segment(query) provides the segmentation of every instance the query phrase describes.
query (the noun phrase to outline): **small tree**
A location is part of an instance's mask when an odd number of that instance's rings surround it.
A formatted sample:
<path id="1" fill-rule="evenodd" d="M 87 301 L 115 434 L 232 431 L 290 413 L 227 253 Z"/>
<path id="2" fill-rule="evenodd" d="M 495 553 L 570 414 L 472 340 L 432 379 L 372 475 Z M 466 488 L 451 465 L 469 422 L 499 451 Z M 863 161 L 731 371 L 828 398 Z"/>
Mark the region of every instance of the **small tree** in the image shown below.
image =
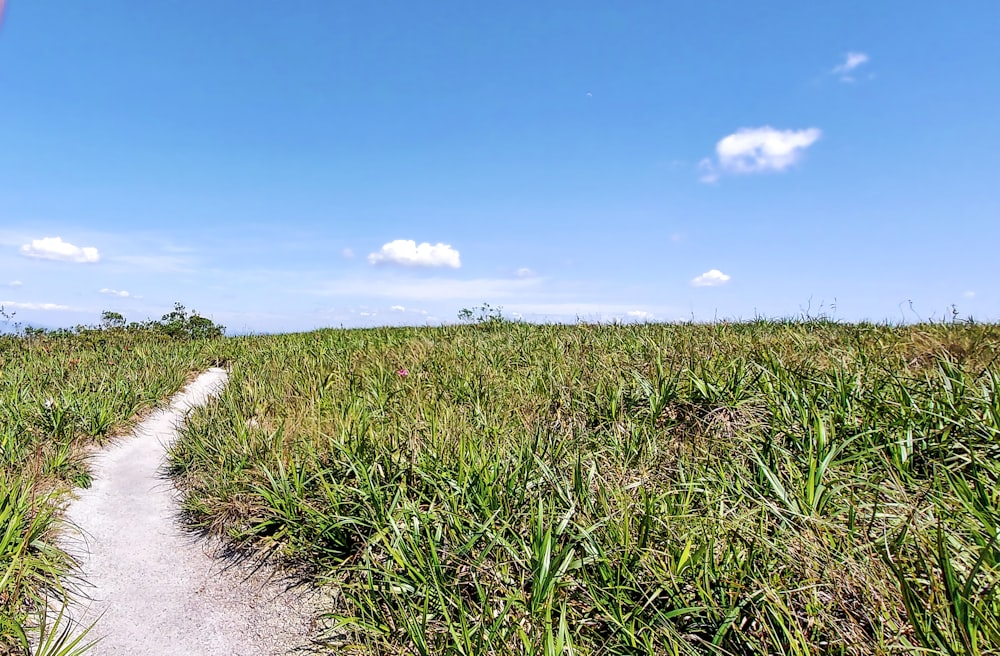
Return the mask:
<path id="1" fill-rule="evenodd" d="M 223 336 L 225 330 L 224 326 L 218 325 L 209 319 L 193 313 L 188 319 L 186 328 L 191 338 L 196 339 L 206 339 L 215 338 Z"/>
<path id="2" fill-rule="evenodd" d="M 108 330 L 122 329 L 125 327 L 126 323 L 125 317 L 120 313 L 111 311 L 104 311 L 101 316 L 101 329 Z"/>
<path id="3" fill-rule="evenodd" d="M 458 317 L 461 321 L 491 328 L 495 328 L 509 322 L 503 315 L 501 306 L 492 306 L 488 303 L 484 303 L 478 308 L 464 308 L 458 312 Z"/>
<path id="4" fill-rule="evenodd" d="M 0 305 L 0 324 L 10 324 L 13 320 L 17 312 L 5 310 L 4 306 Z M 22 325 L 16 321 L 12 326 L 14 332 L 18 332 Z"/>
<path id="5" fill-rule="evenodd" d="M 225 326 L 220 325 L 207 318 L 200 315 L 194 310 L 188 311 L 183 304 L 176 302 L 172 311 L 162 316 L 157 328 L 171 338 L 203 339 L 222 337 L 225 331 Z"/>
<path id="6" fill-rule="evenodd" d="M 180 338 L 185 336 L 185 327 L 187 319 L 187 311 L 184 305 L 179 302 L 175 302 L 173 310 L 163 315 L 159 324 L 159 329 L 167 335 L 171 337 Z"/>

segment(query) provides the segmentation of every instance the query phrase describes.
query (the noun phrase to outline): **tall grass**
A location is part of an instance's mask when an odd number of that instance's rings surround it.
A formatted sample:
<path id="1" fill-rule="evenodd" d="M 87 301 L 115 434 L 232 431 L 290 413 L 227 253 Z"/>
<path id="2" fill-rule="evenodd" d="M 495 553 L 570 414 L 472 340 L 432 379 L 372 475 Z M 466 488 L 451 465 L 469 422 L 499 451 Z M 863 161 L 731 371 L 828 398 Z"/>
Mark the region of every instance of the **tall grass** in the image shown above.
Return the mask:
<path id="1" fill-rule="evenodd" d="M 186 507 L 192 520 L 241 546 L 279 556 L 342 591 L 325 640 L 347 651 L 388 654 L 861 654 L 890 653 L 994 654 L 1000 652 L 998 534 L 1000 411 L 997 327 L 988 325 L 849 325 L 818 321 L 668 326 L 536 326 L 494 320 L 477 326 L 339 331 L 228 340 L 225 349 L 233 364 L 230 384 L 219 403 L 196 412 L 172 454 L 173 470 L 187 490 Z"/>
<path id="2" fill-rule="evenodd" d="M 88 446 L 103 444 L 144 410 L 160 402 L 180 387 L 190 372 L 203 366 L 207 358 L 204 343 L 169 340 L 141 333 L 88 331 L 71 335 L 0 336 L 0 654 L 26 654 L 34 641 L 39 653 L 71 653 L 80 646 L 57 630 L 65 625 L 60 613 L 48 627 L 49 634 L 41 635 L 49 604 L 58 606 L 67 599 L 66 575 L 74 564 L 52 539 L 57 526 L 58 510 L 72 486 L 89 486 L 90 479 L 85 460 Z"/>

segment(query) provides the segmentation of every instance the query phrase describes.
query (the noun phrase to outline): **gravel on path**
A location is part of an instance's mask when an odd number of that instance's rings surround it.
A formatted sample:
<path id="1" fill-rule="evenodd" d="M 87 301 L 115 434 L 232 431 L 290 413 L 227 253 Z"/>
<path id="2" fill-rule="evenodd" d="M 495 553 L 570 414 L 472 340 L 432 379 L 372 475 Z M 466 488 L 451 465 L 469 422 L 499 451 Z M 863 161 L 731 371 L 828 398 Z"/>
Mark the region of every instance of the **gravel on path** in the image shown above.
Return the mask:
<path id="1" fill-rule="evenodd" d="M 85 640 L 100 639 L 89 653 L 98 656 L 126 655 L 247 656 L 282 654 L 308 646 L 312 625 L 309 595 L 270 578 L 267 571 L 237 566 L 218 557 L 222 549 L 217 541 L 206 540 L 185 530 L 179 520 L 178 492 L 164 473 L 167 445 L 177 438 L 179 425 L 192 409 L 205 404 L 226 386 L 227 372 L 215 367 L 202 374 L 172 399 L 168 407 L 154 412 L 137 426 L 132 435 L 96 454 L 92 460 L 93 487 L 79 491 L 78 498 L 67 507 L 66 517 L 72 529 L 63 546 L 80 562 L 81 592 L 87 597 L 68 612 L 79 627 L 94 626 Z"/>

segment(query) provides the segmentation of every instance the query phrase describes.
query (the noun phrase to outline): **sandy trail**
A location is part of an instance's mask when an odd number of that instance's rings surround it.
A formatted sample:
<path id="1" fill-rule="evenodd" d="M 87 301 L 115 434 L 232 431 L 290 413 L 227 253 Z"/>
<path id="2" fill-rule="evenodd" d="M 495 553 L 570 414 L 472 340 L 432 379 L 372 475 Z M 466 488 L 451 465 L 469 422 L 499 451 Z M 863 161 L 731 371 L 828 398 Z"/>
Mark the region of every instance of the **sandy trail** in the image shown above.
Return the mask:
<path id="1" fill-rule="evenodd" d="M 82 593 L 90 598 L 69 612 L 82 627 L 97 622 L 86 639 L 101 639 L 90 653 L 96 655 L 209 655 L 242 656 L 285 653 L 309 643 L 310 615 L 300 594 L 285 591 L 285 585 L 267 580 L 263 572 L 252 573 L 213 556 L 219 544 L 198 538 L 180 527 L 177 491 L 163 473 L 165 446 L 176 438 L 178 426 L 190 410 L 206 403 L 223 389 L 228 377 L 223 369 L 210 369 L 177 394 L 167 408 L 158 410 L 137 426 L 133 435 L 96 454 L 92 461 L 93 485 L 67 507 L 67 519 L 76 530 L 63 546 L 81 562 Z"/>

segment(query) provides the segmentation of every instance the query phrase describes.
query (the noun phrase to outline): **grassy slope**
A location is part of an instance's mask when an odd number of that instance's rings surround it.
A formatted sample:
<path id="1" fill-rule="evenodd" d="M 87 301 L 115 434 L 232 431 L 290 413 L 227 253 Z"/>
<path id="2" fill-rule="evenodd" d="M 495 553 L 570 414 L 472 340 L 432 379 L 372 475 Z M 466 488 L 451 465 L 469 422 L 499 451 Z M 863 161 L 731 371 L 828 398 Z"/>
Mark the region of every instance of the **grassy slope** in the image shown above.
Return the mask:
<path id="1" fill-rule="evenodd" d="M 104 442 L 138 414 L 175 392 L 193 370 L 202 368 L 207 361 L 204 344 L 181 342 L 139 333 L 89 331 L 79 335 L 39 337 L 0 337 L 0 653 L 25 654 L 34 614 L 49 601 L 65 599 L 64 576 L 72 565 L 64 554 L 50 542 L 56 526 L 56 510 L 70 487 L 90 483 L 83 456 L 86 445 Z"/>
<path id="2" fill-rule="evenodd" d="M 340 331 L 229 340 L 233 376 L 221 402 L 198 412 L 172 456 L 174 469 L 188 489 L 191 518 L 247 547 L 271 550 L 342 587 L 344 599 L 330 613 L 341 621 L 328 638 L 349 652 L 443 654 L 906 653 L 999 653 L 1000 555 L 997 540 L 1000 500 L 1000 368 L 995 364 L 1000 328 L 978 325 L 892 327 L 815 322 L 682 326 L 533 326 L 492 321 L 478 326 Z"/>

